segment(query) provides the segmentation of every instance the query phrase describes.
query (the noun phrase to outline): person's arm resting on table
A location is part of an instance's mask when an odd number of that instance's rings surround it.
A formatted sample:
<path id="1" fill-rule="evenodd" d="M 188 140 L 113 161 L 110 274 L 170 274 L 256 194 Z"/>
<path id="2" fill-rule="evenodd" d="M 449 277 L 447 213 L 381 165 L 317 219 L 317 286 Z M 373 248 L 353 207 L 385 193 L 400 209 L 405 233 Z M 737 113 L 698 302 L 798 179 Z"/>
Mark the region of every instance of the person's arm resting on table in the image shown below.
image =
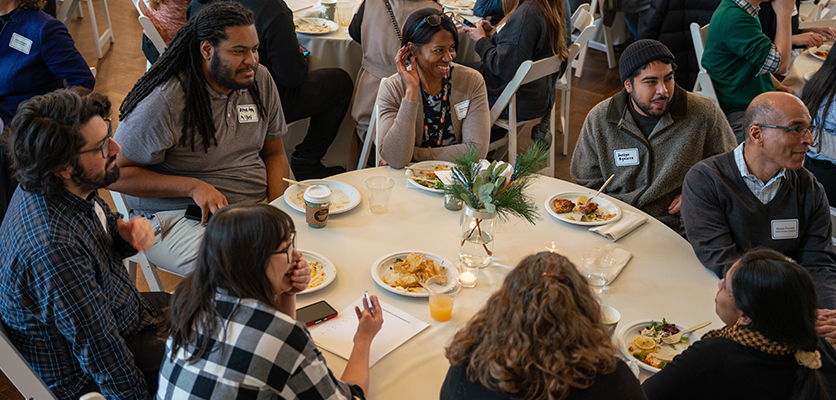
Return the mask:
<path id="1" fill-rule="evenodd" d="M 272 201 L 281 196 L 288 187 L 288 183 L 281 178 L 288 178 L 290 169 L 282 138 L 278 140 L 265 141 L 262 149 L 260 155 L 265 164 L 267 176 L 268 201 Z"/>

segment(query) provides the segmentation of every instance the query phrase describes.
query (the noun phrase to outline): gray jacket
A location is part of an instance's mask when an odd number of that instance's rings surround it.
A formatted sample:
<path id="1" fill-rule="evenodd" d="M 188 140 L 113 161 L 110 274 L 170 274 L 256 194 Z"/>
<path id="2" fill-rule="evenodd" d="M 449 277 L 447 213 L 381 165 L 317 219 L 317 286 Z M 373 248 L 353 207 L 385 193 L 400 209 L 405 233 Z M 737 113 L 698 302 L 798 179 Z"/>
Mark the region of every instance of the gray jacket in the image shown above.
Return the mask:
<path id="1" fill-rule="evenodd" d="M 571 167 L 571 176 L 576 183 L 597 190 L 612 173 L 615 177 L 604 192 L 641 209 L 677 231 L 679 227 L 679 216 L 668 214 L 668 207 L 681 190 L 686 173 L 696 163 L 710 156 L 732 150 L 736 143 L 733 133 L 721 109 L 711 99 L 690 93 L 676 85 L 669 112 L 663 116 L 647 138 L 641 132 L 627 107 L 629 103 L 629 94 L 624 90 L 596 105 L 587 116 L 574 152 Z M 622 160 L 618 162 L 616 152 L 620 154 Z"/>

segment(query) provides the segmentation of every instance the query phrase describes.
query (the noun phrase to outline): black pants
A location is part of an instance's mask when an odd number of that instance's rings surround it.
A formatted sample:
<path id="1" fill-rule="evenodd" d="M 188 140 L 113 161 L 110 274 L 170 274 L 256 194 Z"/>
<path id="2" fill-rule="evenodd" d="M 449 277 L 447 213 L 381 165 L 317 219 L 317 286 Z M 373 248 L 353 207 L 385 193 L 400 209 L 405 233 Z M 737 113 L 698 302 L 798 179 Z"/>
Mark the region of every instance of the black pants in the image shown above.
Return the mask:
<path id="1" fill-rule="evenodd" d="M 337 135 L 342 121 L 347 113 L 350 103 L 353 90 L 353 82 L 349 74 L 340 68 L 326 68 L 309 71 L 304 82 L 293 88 L 279 88 L 279 92 L 283 110 L 287 124 L 305 118 L 310 118 L 310 124 L 307 134 L 303 140 L 296 148 L 291 161 L 302 161 L 302 163 L 312 163 L 319 162 L 324 156 Z"/>
<path id="2" fill-rule="evenodd" d="M 811 172 L 824 187 L 830 207 L 836 207 L 836 165 L 828 161 L 818 160 L 806 157 L 805 164 L 806 169 Z"/>

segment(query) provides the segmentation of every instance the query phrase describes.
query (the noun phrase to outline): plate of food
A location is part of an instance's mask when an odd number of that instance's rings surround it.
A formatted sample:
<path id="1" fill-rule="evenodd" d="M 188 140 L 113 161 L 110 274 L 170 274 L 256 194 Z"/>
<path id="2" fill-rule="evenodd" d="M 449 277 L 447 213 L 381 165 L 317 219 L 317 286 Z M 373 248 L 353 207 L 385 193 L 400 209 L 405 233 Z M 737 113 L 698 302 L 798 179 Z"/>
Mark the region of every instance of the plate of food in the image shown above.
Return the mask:
<path id="1" fill-rule="evenodd" d="M 625 357 L 637 359 L 639 367 L 653 373 L 660 371 L 671 360 L 700 339 L 700 335 L 694 332 L 684 334 L 679 344 L 666 344 L 662 342 L 662 338 L 679 332 L 688 328 L 678 325 L 669 323 L 662 317 L 661 322 L 652 320 L 634 322 L 621 329 L 618 334 L 618 344 Z"/>
<path id="2" fill-rule="evenodd" d="M 322 289 L 332 283 L 336 277 L 337 274 L 335 266 L 328 258 L 316 252 L 300 249 L 303 259 L 306 260 L 311 268 L 311 279 L 309 283 L 308 288 L 297 294 L 305 294 L 314 292 Z"/>
<path id="3" fill-rule="evenodd" d="M 331 204 L 329 210 L 329 214 L 339 214 L 349 211 L 359 205 L 361 197 L 359 191 L 351 185 L 341 182 L 326 180 L 307 180 L 303 183 L 314 185 L 323 185 L 329 187 L 332 193 Z M 285 192 L 283 197 L 286 203 L 295 210 L 304 213 L 305 207 L 304 194 L 306 187 L 296 184 L 292 184 Z"/>
<path id="4" fill-rule="evenodd" d="M 619 206 L 600 196 L 596 197 L 589 201 L 588 194 L 579 192 L 565 192 L 553 196 L 546 200 L 544 206 L 548 213 L 559 220 L 572 224 L 590 226 L 602 225 L 617 221 L 622 216 L 622 211 Z"/>
<path id="5" fill-rule="evenodd" d="M 472 9 L 475 5 L 475 0 L 442 0 L 440 3 L 444 6 L 450 8 L 465 8 Z"/>
<path id="6" fill-rule="evenodd" d="M 371 274 L 375 282 L 384 289 L 400 295 L 411 297 L 429 297 L 426 291 L 420 284 L 433 276 L 446 274 L 454 280 L 458 279 L 458 271 L 452 262 L 440 256 L 431 253 L 416 251 L 402 251 L 383 256 L 374 263 L 371 269 Z"/>
<path id="7" fill-rule="evenodd" d="M 324 35 L 338 30 L 339 26 L 336 22 L 321 18 L 304 18 L 306 19 L 296 18 L 294 22 L 296 32 L 311 35 Z"/>
<path id="8" fill-rule="evenodd" d="M 408 178 L 410 184 L 420 189 L 435 193 L 443 193 L 443 184 L 436 176 L 434 171 L 441 171 L 450 170 L 455 164 L 445 161 L 434 160 L 432 161 L 426 161 L 415 163 L 407 168 L 406 175 L 427 179 L 426 181 Z"/>
<path id="9" fill-rule="evenodd" d="M 809 52 L 812 56 L 821 60 L 825 60 L 827 57 L 831 49 L 831 45 L 823 45 L 817 47 L 809 48 Z"/>

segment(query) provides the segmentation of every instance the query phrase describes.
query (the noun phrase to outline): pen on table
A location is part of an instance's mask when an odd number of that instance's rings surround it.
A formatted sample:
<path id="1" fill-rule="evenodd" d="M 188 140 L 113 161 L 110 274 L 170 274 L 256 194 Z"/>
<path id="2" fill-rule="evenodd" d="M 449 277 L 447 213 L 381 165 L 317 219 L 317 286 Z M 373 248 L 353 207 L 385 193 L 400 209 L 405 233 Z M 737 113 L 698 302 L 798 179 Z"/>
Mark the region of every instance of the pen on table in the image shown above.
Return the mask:
<path id="1" fill-rule="evenodd" d="M 372 304 L 371 300 L 370 300 L 368 291 L 365 291 L 364 296 L 364 297 L 366 300 L 367 308 L 373 316 L 375 316 L 375 312 L 373 307 Z"/>

